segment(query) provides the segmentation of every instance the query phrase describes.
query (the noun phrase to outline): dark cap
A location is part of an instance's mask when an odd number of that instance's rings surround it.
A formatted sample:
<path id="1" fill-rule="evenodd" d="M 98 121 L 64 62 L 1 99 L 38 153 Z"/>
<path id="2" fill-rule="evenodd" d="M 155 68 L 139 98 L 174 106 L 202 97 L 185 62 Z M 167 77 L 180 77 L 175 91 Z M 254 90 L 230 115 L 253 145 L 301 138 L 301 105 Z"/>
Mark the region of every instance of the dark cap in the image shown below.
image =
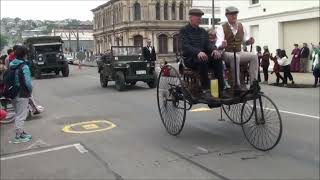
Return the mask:
<path id="1" fill-rule="evenodd" d="M 237 8 L 233 6 L 230 6 L 225 9 L 225 14 L 234 14 L 239 13 L 239 12 L 238 8 Z"/>
<path id="2" fill-rule="evenodd" d="M 204 15 L 204 12 L 202 10 L 198 9 L 190 9 L 189 11 L 189 15 L 200 16 Z"/>

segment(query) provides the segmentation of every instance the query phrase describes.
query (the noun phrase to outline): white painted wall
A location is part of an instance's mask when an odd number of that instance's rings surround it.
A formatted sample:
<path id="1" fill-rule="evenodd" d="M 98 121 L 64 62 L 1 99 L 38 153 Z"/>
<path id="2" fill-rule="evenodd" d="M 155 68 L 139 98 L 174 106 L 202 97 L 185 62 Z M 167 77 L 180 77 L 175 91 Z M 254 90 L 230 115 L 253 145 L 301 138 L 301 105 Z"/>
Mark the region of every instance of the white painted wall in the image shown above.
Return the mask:
<path id="1" fill-rule="evenodd" d="M 243 19 L 252 17 L 256 17 L 260 16 L 286 12 L 291 11 L 298 10 L 315 7 L 319 7 L 319 1 L 317 0 L 260 0 L 259 4 L 254 5 L 250 5 L 250 0 L 220 0 L 219 2 L 218 0 L 219 6 L 220 8 L 221 6 L 221 15 L 223 16 L 225 13 L 225 8 L 229 6 L 234 6 L 238 8 L 240 12 L 239 15 L 239 19 Z M 267 10 L 264 13 L 263 9 Z"/>

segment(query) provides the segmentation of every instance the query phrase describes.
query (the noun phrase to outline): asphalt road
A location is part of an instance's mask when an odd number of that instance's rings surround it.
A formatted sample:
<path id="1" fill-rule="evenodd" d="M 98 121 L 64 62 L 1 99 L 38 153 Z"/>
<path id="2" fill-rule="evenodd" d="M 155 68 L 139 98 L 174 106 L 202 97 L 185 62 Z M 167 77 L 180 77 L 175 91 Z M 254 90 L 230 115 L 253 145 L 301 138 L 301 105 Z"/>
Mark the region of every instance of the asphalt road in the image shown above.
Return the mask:
<path id="1" fill-rule="evenodd" d="M 84 67 L 80 70 L 72 65 L 70 77 L 66 78 L 49 76 L 41 80 L 34 80 L 34 96 L 45 108 L 45 112 L 26 122 L 25 129 L 35 137 L 31 142 L 22 144 L 10 144 L 9 140 L 13 137 L 13 124 L 1 126 L 1 179 L 29 179 L 33 178 L 44 179 L 178 179 L 319 179 L 319 89 L 296 89 L 282 88 L 263 85 L 262 90 L 275 101 L 281 111 L 284 129 L 281 141 L 276 148 L 268 152 L 262 152 L 254 149 L 246 140 L 240 127 L 227 121 L 219 121 L 219 109 L 205 112 L 188 112 L 185 128 L 178 138 L 168 135 L 161 122 L 157 109 L 155 89 L 149 89 L 146 84 L 140 83 L 124 92 L 117 92 L 112 82 L 107 89 L 101 88 L 96 68 Z M 107 130 L 88 133 L 68 133 L 61 131 L 65 126 L 74 125 L 72 129 L 78 132 L 106 129 Z M 84 124 L 75 124 L 88 121 L 92 121 Z M 91 122 L 98 120 L 103 122 Z"/>

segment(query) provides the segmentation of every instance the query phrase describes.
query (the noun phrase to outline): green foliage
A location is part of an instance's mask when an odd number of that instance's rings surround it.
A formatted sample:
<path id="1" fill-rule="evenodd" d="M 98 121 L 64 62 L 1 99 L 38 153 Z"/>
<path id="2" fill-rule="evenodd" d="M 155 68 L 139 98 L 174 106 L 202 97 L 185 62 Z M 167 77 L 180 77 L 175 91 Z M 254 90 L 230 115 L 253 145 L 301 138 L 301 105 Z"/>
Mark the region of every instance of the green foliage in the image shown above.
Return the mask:
<path id="1" fill-rule="evenodd" d="M 0 34 L 0 50 L 2 50 L 7 44 L 8 46 L 8 37 L 3 35 L 4 34 Z"/>

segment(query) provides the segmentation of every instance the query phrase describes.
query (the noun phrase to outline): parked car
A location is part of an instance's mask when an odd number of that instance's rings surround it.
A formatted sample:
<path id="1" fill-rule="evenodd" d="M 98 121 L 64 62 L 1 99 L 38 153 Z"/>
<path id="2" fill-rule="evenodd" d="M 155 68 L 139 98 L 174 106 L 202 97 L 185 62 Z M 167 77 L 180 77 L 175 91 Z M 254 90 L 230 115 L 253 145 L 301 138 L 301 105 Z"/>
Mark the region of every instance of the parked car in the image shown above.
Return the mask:
<path id="1" fill-rule="evenodd" d="M 73 64 L 75 60 L 75 59 L 72 55 L 68 54 L 65 54 L 64 56 L 66 60 L 69 64 Z"/>

